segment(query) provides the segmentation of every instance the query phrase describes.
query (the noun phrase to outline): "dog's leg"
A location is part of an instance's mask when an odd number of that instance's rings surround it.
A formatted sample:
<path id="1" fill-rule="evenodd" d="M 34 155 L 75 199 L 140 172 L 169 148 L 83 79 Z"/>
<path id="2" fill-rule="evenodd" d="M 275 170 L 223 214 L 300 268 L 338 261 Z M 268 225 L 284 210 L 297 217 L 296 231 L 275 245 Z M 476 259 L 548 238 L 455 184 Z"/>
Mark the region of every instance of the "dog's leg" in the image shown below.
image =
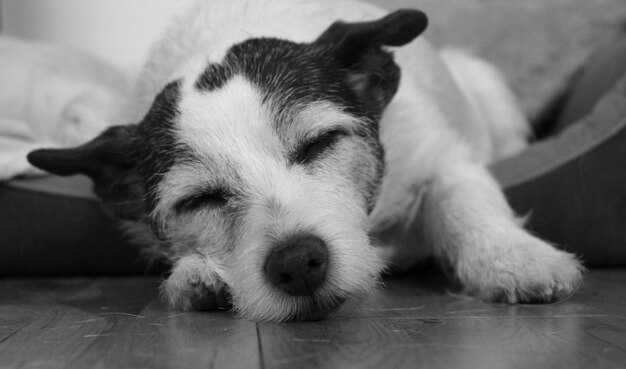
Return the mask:
<path id="1" fill-rule="evenodd" d="M 524 230 L 508 205 L 497 183 L 483 167 L 469 162 L 444 165 L 434 177 L 425 196 L 425 212 L 428 237 L 432 239 L 436 253 L 450 263 L 466 292 L 490 300 L 514 302 L 546 302 L 563 298 L 575 292 L 581 282 L 583 269 L 578 260 L 571 254 L 558 250 Z"/>
<path id="2" fill-rule="evenodd" d="M 225 286 L 220 278 L 215 271 L 216 266 L 211 264 L 211 260 L 197 251 L 182 257 L 175 263 L 170 276 L 162 285 L 162 293 L 169 302 L 172 307 L 186 311 L 192 310 L 207 311 L 205 310 L 228 309 L 230 304 L 228 293 Z"/>

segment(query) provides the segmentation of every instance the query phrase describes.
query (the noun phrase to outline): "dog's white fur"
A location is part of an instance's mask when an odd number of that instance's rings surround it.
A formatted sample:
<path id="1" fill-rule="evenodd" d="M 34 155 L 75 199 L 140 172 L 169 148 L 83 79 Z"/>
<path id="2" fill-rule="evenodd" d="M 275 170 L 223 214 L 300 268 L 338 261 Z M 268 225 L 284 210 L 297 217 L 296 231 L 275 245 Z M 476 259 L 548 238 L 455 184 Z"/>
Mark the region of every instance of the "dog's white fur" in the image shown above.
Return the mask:
<path id="1" fill-rule="evenodd" d="M 235 76 L 227 85 L 211 94 L 211 99 L 193 87 L 194 79 L 186 80 L 179 109 L 181 115 L 179 136 L 202 160 L 187 166 L 177 166 L 166 175 L 159 192 L 166 194 L 155 209 L 156 217 L 168 223 L 169 238 L 176 241 L 168 251 L 175 257 L 182 255 L 165 286 L 167 295 L 175 306 L 190 309 L 189 303 L 179 296 L 188 294 L 180 286 L 193 275 L 213 287 L 221 279 L 229 288 L 237 311 L 243 315 L 259 320 L 286 320 L 305 310 L 307 298 L 288 296 L 272 287 L 264 276 L 263 266 L 273 240 L 280 240 L 289 235 L 306 231 L 324 235 L 325 240 L 342 240 L 341 247 L 332 248 L 335 267 L 330 269 L 323 288 L 319 292 L 319 299 L 326 304 L 334 305 L 353 293 L 371 291 L 382 266 L 374 248 L 362 246 L 369 244 L 366 235 L 351 233 L 355 229 L 363 229 L 366 216 L 363 207 L 343 200 L 356 197 L 351 187 L 338 186 L 332 177 L 311 179 L 304 175 L 303 169 L 285 170 L 285 164 L 274 159 L 282 155 L 283 146 L 268 128 L 272 123 L 271 113 L 262 107 L 259 92 L 244 78 Z M 196 186 L 210 186 L 218 185 L 206 181 L 228 172 L 228 165 L 237 165 L 239 173 L 245 173 L 245 182 L 254 184 L 245 223 L 240 233 L 237 252 L 226 256 L 223 247 L 209 247 L 228 237 L 215 232 L 219 227 L 206 231 L 206 225 L 221 221 L 215 214 L 192 215 L 181 218 L 171 214 L 175 201 L 194 191 Z M 305 108 L 292 120 L 301 121 L 293 127 L 307 127 L 306 131 L 292 134 L 301 136 L 312 131 L 340 124 L 345 128 L 363 123 L 338 110 L 331 104 L 319 102 Z M 193 235 L 193 245 L 207 245 L 206 249 L 186 255 L 184 248 L 189 246 L 180 240 Z M 344 260 L 353 260 L 356 254 L 365 266 L 354 270 L 350 264 L 341 265 Z M 203 264 L 196 261 L 205 252 Z M 190 273 L 188 269 L 195 269 L 198 273 Z M 210 152 L 213 157 L 202 157 Z M 237 183 L 233 177 L 228 183 Z"/>
<path id="2" fill-rule="evenodd" d="M 484 167 L 488 163 L 524 149 L 529 128 L 499 73 L 487 63 L 455 50 L 438 52 L 422 37 L 393 52 L 403 72 L 399 90 L 383 114 L 379 131 L 385 151 L 386 171 L 377 203 L 369 218 L 360 207 L 345 201 L 355 189 L 334 183 L 326 190 L 323 182 L 310 182 L 296 171 L 287 171 L 270 159 L 281 146 L 267 129 L 273 116 L 262 107 L 257 91 L 245 79 L 236 77 L 208 99 L 191 85 L 209 60 L 218 63 L 231 45 L 252 37 L 272 36 L 299 42 L 313 42 L 334 20 L 358 21 L 378 19 L 388 12 L 373 6 L 351 1 L 263 0 L 200 0 L 183 16 L 177 20 L 154 47 L 137 86 L 136 99 L 130 103 L 132 119 L 139 120 L 146 113 L 155 96 L 168 81 L 186 77 L 182 90 L 179 138 L 201 156 L 208 152 L 223 153 L 223 160 L 176 168 L 165 176 L 160 192 L 169 194 L 159 200 L 156 216 L 186 237 L 190 234 L 203 241 L 202 220 L 192 217 L 174 217 L 169 214 L 175 200 L 204 181 L 235 155 L 247 180 L 259 187 L 259 197 L 246 222 L 251 227 L 238 237 L 242 246 L 231 259 L 215 251 L 184 253 L 188 244 L 179 243 L 169 256 L 177 261 L 163 289 L 174 306 L 191 309 L 187 296 L 191 283 L 199 281 L 218 290 L 224 282 L 232 290 L 235 309 L 250 319 L 283 321 L 301 310 L 299 298 L 276 293 L 263 277 L 262 265 L 269 246 L 259 234 L 270 234 L 277 238 L 290 232 L 312 229 L 341 242 L 342 247 L 330 249 L 333 264 L 320 298 L 332 300 L 372 289 L 382 266 L 379 253 L 391 268 L 407 267 L 433 252 L 449 263 L 468 292 L 486 299 L 503 297 L 510 302 L 538 298 L 547 300 L 572 293 L 580 283 L 582 267 L 574 257 L 525 232 L 508 205 L 498 184 Z M 321 103 L 294 118 L 309 121 L 309 128 L 335 124 L 347 127 L 358 123 L 349 116 Z M 377 248 L 370 247 L 368 237 L 352 234 L 352 229 L 369 228 Z M 274 198 L 282 205 L 272 209 L 267 199 Z M 354 150 L 347 142 L 337 150 Z M 223 124 L 207 125 L 206 121 L 218 121 Z"/>

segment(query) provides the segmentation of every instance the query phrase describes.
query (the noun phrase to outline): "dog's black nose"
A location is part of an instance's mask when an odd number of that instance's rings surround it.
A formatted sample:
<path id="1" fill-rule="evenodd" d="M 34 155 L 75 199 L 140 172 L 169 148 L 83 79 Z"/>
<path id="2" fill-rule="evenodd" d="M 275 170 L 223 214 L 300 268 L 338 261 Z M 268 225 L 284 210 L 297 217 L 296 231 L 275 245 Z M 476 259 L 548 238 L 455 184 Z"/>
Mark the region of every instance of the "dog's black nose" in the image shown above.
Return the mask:
<path id="1" fill-rule="evenodd" d="M 324 241 L 314 236 L 301 236 L 291 238 L 278 245 L 271 251 L 266 260 L 265 267 L 265 274 L 270 282 L 290 295 L 305 296 L 309 296 L 322 285 L 326 277 L 328 262 L 328 250 Z"/>

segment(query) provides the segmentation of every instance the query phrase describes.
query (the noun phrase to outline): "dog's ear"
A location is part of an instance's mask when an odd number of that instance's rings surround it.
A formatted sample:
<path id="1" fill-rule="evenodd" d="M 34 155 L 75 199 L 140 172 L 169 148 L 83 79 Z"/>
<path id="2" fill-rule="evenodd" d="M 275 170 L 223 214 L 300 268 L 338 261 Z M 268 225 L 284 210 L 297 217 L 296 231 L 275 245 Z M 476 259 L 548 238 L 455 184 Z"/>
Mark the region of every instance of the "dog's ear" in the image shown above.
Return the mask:
<path id="1" fill-rule="evenodd" d="M 36 150 L 28 154 L 27 159 L 32 165 L 57 175 L 64 176 L 79 174 L 86 174 L 95 180 L 111 171 L 121 170 L 133 165 L 133 159 L 129 152 L 135 137 L 135 126 L 115 126 L 107 129 L 94 139 L 78 147 L 65 149 L 44 149 Z"/>
<path id="2" fill-rule="evenodd" d="M 132 149 L 135 145 L 137 126 L 133 125 L 111 127 L 92 140 L 78 147 L 65 149 L 41 149 L 30 152 L 27 157 L 28 161 L 36 167 L 61 176 L 84 174 L 90 177 L 94 183 L 94 191 L 101 199 L 106 209 L 110 211 L 116 217 L 122 219 L 137 219 L 143 210 L 143 187 L 135 168 L 136 164 Z"/>
<path id="3" fill-rule="evenodd" d="M 330 49 L 333 55 L 343 68 L 348 70 L 346 81 L 355 94 L 366 106 L 373 107 L 379 115 L 396 92 L 399 84 L 400 70 L 390 53 L 383 50 L 383 46 L 401 46 L 410 42 L 418 36 L 426 29 L 428 22 L 426 15 L 422 11 L 411 9 L 402 9 L 394 12 L 378 20 L 366 22 L 348 23 L 339 21 L 332 24 L 326 31 L 321 34 L 314 44 Z"/>

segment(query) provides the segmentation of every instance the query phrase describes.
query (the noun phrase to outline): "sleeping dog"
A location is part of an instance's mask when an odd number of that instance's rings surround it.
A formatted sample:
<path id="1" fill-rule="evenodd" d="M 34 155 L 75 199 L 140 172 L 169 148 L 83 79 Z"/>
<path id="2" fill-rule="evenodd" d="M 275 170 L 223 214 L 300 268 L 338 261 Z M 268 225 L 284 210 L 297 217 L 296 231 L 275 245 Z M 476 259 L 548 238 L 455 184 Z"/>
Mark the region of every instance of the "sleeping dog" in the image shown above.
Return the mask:
<path id="1" fill-rule="evenodd" d="M 171 275 L 161 285 L 165 296 L 175 308 L 200 310 L 229 307 L 245 318 L 264 321 L 325 318 L 347 299 L 373 291 L 383 270 L 407 267 L 432 254 L 449 266 L 467 293 L 484 299 L 514 303 L 553 301 L 573 293 L 581 282 L 583 269 L 574 255 L 558 250 L 523 229 L 485 164 L 524 149 L 529 128 L 498 72 L 485 62 L 454 50 L 435 51 L 420 35 L 428 25 L 425 14 L 410 8 L 389 13 L 371 5 L 349 1 L 265 0 L 206 0 L 197 2 L 177 20 L 153 48 L 129 105 L 136 123 L 111 127 L 90 142 L 76 148 L 36 150 L 27 157 L 33 165 L 59 175 L 87 174 L 103 205 L 150 254 L 172 262 Z"/>

